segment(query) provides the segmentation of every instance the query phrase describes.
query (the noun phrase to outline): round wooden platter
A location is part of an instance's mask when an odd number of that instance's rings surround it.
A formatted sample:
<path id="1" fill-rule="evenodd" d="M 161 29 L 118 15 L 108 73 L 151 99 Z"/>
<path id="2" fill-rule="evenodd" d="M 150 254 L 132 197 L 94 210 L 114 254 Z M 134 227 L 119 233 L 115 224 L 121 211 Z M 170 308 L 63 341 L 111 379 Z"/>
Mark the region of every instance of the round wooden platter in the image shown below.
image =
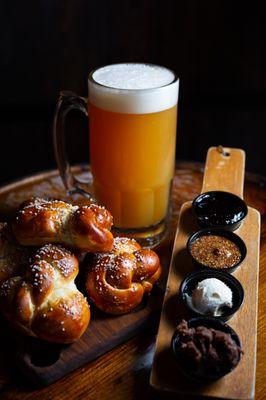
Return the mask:
<path id="1" fill-rule="evenodd" d="M 153 324 L 147 326 L 133 338 L 125 343 L 115 348 L 96 360 L 75 371 L 46 388 L 40 389 L 35 389 L 25 381 L 19 373 L 15 365 L 13 356 L 14 344 L 13 337 L 1 321 L 0 340 L 0 399 L 79 399 L 83 398 L 96 400 L 101 399 L 110 399 L 110 392 L 113 399 L 135 399 L 140 396 L 147 399 L 162 399 L 179 398 L 175 395 L 154 392 L 149 385 L 149 378 L 154 350 L 154 344 L 162 297 L 159 289 L 153 296 L 153 301 L 156 306 L 153 316 Z M 249 206 L 256 208 L 261 214 L 261 241 L 259 295 L 258 335 L 256 399 L 264 399 L 266 391 L 266 382 L 264 378 L 265 364 L 266 320 L 265 316 L 266 306 L 266 245 L 265 241 L 266 231 L 266 178 L 246 173 L 244 197 Z M 192 199 L 201 191 L 204 166 L 197 163 L 182 162 L 177 164 L 173 187 L 172 201 L 173 209 L 171 222 L 167 237 L 157 249 L 163 264 L 164 274 L 160 286 L 163 290 L 170 260 L 172 247 L 180 208 L 183 203 Z M 24 200 L 32 196 L 48 197 L 69 199 L 65 192 L 57 171 L 42 173 L 13 183 L 0 189 L 0 215 L 2 220 L 10 220 L 17 206 Z M 78 166 L 73 168 L 74 172 L 80 176 L 91 177 L 87 166 Z M 77 203 L 85 202 L 83 198 L 76 196 L 70 200 Z"/>

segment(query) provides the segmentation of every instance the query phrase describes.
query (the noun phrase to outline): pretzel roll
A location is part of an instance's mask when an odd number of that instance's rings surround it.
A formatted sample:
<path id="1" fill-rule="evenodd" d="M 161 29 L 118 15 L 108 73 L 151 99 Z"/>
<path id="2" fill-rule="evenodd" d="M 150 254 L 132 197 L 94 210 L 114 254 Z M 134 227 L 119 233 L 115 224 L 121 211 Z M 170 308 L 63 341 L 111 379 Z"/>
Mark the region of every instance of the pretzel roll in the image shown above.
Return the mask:
<path id="1" fill-rule="evenodd" d="M 89 297 L 98 308 L 107 313 L 114 314 L 122 314 L 130 311 L 140 304 L 145 293 L 149 293 L 152 289 L 155 282 L 159 279 L 161 272 L 160 260 L 154 251 L 142 248 L 134 239 L 122 238 L 115 238 L 113 251 L 108 253 L 99 253 L 94 255 L 91 264 L 88 269 L 88 273 L 86 281 L 86 287 Z"/>
<path id="2" fill-rule="evenodd" d="M 0 307 L 3 315 L 17 327 L 24 331 L 28 335 L 37 337 L 51 342 L 62 343 L 71 343 L 80 337 L 84 332 L 89 324 L 90 316 L 90 312 L 89 307 L 85 298 L 78 290 L 74 282 L 74 280 L 78 272 L 78 262 L 75 256 L 71 252 L 60 246 L 49 244 L 39 249 L 34 256 L 31 263 L 27 267 L 24 274 L 20 276 L 13 277 L 3 283 L 0 289 Z"/>
<path id="3" fill-rule="evenodd" d="M 38 198 L 33 198 L 23 203 L 19 209 L 13 224 L 13 231 L 18 241 L 23 245 L 38 246 L 50 243 L 57 243 L 89 252 L 94 252 L 111 251 L 113 244 L 113 236 L 110 231 L 112 224 L 112 216 L 105 208 L 94 204 L 87 206 L 74 206 L 63 201 L 55 200 L 46 200 Z"/>
<path id="4" fill-rule="evenodd" d="M 29 258 L 29 253 L 27 249 L 19 245 L 15 239 L 7 223 L 0 223 L 0 285 L 6 280 L 18 274 L 25 266 L 28 262 Z"/>

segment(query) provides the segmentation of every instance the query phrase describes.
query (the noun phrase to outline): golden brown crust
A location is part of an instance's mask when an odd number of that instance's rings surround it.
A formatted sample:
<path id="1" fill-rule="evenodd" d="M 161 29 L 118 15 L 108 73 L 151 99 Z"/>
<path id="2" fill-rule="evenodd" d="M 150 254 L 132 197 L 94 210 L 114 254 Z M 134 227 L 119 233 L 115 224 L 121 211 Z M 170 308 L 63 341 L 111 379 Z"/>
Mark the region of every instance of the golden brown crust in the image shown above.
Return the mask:
<path id="1" fill-rule="evenodd" d="M 88 325 L 90 318 L 90 311 L 86 300 L 75 285 L 74 280 L 78 272 L 78 262 L 76 258 L 72 253 L 61 246 L 49 244 L 39 249 L 34 256 L 31 264 L 27 266 L 23 275 L 11 278 L 3 283 L 0 290 L 0 308 L 5 317 L 15 325 L 29 335 L 38 337 L 48 341 L 60 343 L 71 343 L 80 337 L 84 332 Z"/>
<path id="2" fill-rule="evenodd" d="M 23 203 L 20 207 L 13 223 L 13 231 L 18 241 L 23 245 L 38 246 L 48 243 L 59 243 L 74 248 L 90 252 L 94 252 L 111 251 L 113 243 L 113 236 L 110 231 L 112 224 L 112 216 L 105 208 L 94 204 L 87 206 L 78 207 L 59 200 L 46 200 L 38 198 L 33 198 Z"/>
<path id="3" fill-rule="evenodd" d="M 156 253 L 151 250 L 143 249 L 134 239 L 122 238 L 115 238 L 114 246 L 112 252 L 95 255 L 89 269 L 86 281 L 86 288 L 89 296 L 96 306 L 106 313 L 117 314 L 122 314 L 130 311 L 140 304 L 144 294 L 151 291 L 154 283 L 159 279 L 161 272 L 160 261 Z"/>

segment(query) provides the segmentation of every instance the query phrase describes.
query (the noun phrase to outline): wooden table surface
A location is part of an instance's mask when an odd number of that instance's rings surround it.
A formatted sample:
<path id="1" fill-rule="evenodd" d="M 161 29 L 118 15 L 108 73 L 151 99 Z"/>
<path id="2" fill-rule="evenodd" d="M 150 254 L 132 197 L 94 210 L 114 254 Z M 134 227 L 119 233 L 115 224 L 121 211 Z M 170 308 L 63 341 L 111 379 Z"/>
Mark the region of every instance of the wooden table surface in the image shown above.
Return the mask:
<path id="1" fill-rule="evenodd" d="M 152 399 L 174 399 L 182 398 L 175 395 L 156 392 L 149 387 L 149 377 L 153 357 L 155 338 L 159 316 L 159 312 L 154 325 L 126 343 L 121 345 L 100 358 L 45 388 L 37 389 L 32 388 L 18 372 L 14 365 L 12 351 L 13 347 L 7 332 L 1 324 L 0 328 L 0 399 L 20 399 L 49 400 L 66 399 L 111 400 Z M 244 196 L 247 204 L 259 210 L 262 218 L 259 293 L 258 336 L 256 390 L 256 400 L 262 400 L 266 398 L 266 385 L 264 359 L 266 355 L 266 318 L 264 314 L 266 310 L 266 202 L 266 178 L 246 174 Z M 170 259 L 174 235 L 176 228 L 179 210 L 183 202 L 193 199 L 201 191 L 203 172 L 203 164 L 182 162 L 177 165 L 174 181 L 173 196 L 173 213 L 168 236 L 158 249 L 164 269 L 164 274 L 160 287 L 164 287 L 165 280 Z M 8 193 L 0 191 L 0 213 L 2 220 L 10 217 L 18 203 L 31 195 L 58 197 L 64 197 L 64 190 L 56 172 L 52 172 L 48 174 L 42 174 L 37 178 L 26 180 L 17 191 L 17 185 L 10 185 Z M 82 175 L 88 175 L 86 167 Z"/>

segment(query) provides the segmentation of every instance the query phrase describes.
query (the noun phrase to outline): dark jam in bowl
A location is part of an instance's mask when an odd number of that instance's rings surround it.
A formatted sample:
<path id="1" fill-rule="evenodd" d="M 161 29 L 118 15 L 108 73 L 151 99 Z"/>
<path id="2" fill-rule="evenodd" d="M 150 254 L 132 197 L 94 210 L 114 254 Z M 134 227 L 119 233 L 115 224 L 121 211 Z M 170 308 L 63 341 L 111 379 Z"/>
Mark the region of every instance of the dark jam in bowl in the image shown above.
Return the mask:
<path id="1" fill-rule="evenodd" d="M 218 191 L 210 191 L 212 192 L 207 192 L 200 195 L 193 201 L 193 206 L 194 212 L 201 227 L 217 227 L 226 229 L 233 230 L 237 229 L 242 221 L 246 217 L 248 210 L 246 204 L 241 198 L 233 194 L 228 192 Z"/>
<path id="2" fill-rule="evenodd" d="M 218 320 L 208 317 L 198 317 L 187 321 L 183 320 L 177 327 L 172 338 L 172 349 L 179 367 L 185 375 L 199 382 L 206 383 L 217 380 L 229 373 L 237 366 L 241 359 L 243 353 L 241 347 L 241 343 L 237 334 L 229 325 L 225 324 Z"/>

